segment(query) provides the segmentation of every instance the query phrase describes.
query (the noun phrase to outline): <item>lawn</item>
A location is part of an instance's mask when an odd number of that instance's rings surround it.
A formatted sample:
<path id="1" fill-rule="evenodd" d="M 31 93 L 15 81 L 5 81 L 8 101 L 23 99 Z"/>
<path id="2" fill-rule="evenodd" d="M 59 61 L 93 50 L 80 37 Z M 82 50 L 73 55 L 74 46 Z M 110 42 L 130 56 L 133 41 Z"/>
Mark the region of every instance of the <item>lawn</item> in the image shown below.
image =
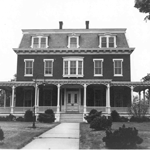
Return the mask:
<path id="1" fill-rule="evenodd" d="M 93 130 L 89 127 L 90 125 L 86 123 L 81 123 L 80 126 L 80 149 L 106 149 L 105 144 L 102 140 L 102 138 L 106 135 L 105 132 L 106 131 L 95 131 Z M 140 137 L 143 139 L 143 143 L 139 145 L 138 144 L 138 149 L 150 149 L 150 123 L 130 123 L 132 122 L 121 123 L 117 122 L 119 123 L 113 123 L 112 126 L 112 130 L 115 130 L 122 126 L 124 123 L 126 127 L 135 127 L 140 132 L 138 132 Z"/>
<path id="2" fill-rule="evenodd" d="M 1 121 L 0 124 L 1 129 L 3 130 L 5 139 L 3 144 L 0 144 L 0 149 L 19 149 L 21 148 L 28 143 L 35 137 L 36 137 L 49 129 L 50 129 L 57 125 L 59 123 L 54 123 L 50 124 L 46 123 L 36 123 L 36 127 L 34 130 L 32 127 L 32 122 L 5 122 Z"/>

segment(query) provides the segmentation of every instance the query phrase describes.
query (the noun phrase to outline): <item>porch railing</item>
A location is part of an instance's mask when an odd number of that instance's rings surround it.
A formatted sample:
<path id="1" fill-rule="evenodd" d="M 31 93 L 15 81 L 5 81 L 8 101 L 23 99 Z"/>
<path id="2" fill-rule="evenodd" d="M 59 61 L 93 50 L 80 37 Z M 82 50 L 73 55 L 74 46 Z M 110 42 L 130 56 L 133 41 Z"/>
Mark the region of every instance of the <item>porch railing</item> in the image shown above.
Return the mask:
<path id="1" fill-rule="evenodd" d="M 4 113 L 9 114 L 10 114 L 11 110 L 11 107 L 0 107 L 0 114 L 6 114 Z"/>
<path id="2" fill-rule="evenodd" d="M 115 110 L 120 113 L 128 113 L 128 107 L 111 107 L 111 111 Z"/>
<path id="3" fill-rule="evenodd" d="M 106 107 L 102 106 L 103 107 L 99 106 L 87 106 L 86 109 L 87 112 L 89 112 L 93 109 L 96 109 L 98 111 L 106 112 Z"/>
<path id="4" fill-rule="evenodd" d="M 55 113 L 57 110 L 57 106 L 39 106 L 37 111 L 40 113 L 46 112 L 45 111 L 45 110 L 50 109 L 52 109 Z"/>

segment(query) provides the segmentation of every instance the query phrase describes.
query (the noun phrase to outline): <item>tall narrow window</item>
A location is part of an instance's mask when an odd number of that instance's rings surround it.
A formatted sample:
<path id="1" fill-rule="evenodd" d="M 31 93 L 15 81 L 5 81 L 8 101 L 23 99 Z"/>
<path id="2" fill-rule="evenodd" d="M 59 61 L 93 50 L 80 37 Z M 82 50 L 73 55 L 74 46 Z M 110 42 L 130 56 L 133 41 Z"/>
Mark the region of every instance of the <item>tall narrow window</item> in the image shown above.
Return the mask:
<path id="1" fill-rule="evenodd" d="M 82 61 L 78 61 L 78 74 L 81 75 L 82 75 Z"/>
<path id="2" fill-rule="evenodd" d="M 123 69 L 122 65 L 123 59 L 113 59 L 114 65 L 114 76 L 122 76 L 123 74 Z"/>
<path id="3" fill-rule="evenodd" d="M 39 38 L 33 38 L 33 48 L 39 48 Z"/>
<path id="4" fill-rule="evenodd" d="M 70 61 L 70 74 L 76 74 L 76 61 Z"/>
<path id="5" fill-rule="evenodd" d="M 24 60 L 25 64 L 25 74 L 23 75 L 28 76 L 33 76 L 33 65 L 34 59 L 26 59 Z"/>
<path id="6" fill-rule="evenodd" d="M 94 76 L 103 76 L 103 59 L 95 59 L 93 60 L 94 62 Z"/>
<path id="7" fill-rule="evenodd" d="M 107 47 L 107 38 L 106 37 L 102 37 L 101 40 L 101 47 Z"/>
<path id="8" fill-rule="evenodd" d="M 51 59 L 44 59 L 44 75 L 47 76 L 52 76 L 53 74 L 53 61 L 55 60 Z"/>
<path id="9" fill-rule="evenodd" d="M 68 75 L 68 61 L 64 61 L 64 74 L 67 75 Z"/>
<path id="10" fill-rule="evenodd" d="M 69 36 L 68 39 L 68 48 L 79 48 L 79 36 L 75 35 L 77 36 L 72 35 L 74 36 Z"/>
<path id="11" fill-rule="evenodd" d="M 114 37 L 109 37 L 109 47 L 114 47 Z"/>
<path id="12" fill-rule="evenodd" d="M 40 46 L 42 48 L 46 48 L 46 38 L 45 37 L 43 38 L 42 36 Z"/>

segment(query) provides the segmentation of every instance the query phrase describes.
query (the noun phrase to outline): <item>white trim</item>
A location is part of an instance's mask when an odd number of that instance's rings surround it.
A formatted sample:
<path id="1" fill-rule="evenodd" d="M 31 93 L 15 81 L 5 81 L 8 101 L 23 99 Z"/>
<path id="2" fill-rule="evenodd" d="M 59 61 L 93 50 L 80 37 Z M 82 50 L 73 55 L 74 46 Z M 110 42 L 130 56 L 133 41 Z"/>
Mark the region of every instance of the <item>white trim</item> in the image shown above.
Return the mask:
<path id="1" fill-rule="evenodd" d="M 123 75 L 123 59 L 113 59 L 113 64 L 114 76 L 118 77 L 122 77 Z M 115 63 L 114 62 L 116 61 L 121 61 L 121 74 L 115 74 Z"/>
<path id="2" fill-rule="evenodd" d="M 94 65 L 94 76 L 103 76 L 103 63 L 104 59 L 93 59 Z M 95 61 L 101 61 L 101 74 L 96 74 L 95 71 Z"/>
<path id="3" fill-rule="evenodd" d="M 34 62 L 34 59 L 24 59 L 25 64 L 24 65 L 24 76 L 27 77 L 32 77 L 33 75 Z M 32 74 L 27 74 L 26 71 L 26 63 L 27 61 L 31 61 L 32 63 Z"/>
<path id="4" fill-rule="evenodd" d="M 46 43 L 45 48 L 48 48 L 48 36 L 32 36 L 31 44 L 31 48 L 34 48 L 34 38 L 38 38 L 39 41 L 37 49 L 38 48 L 42 48 L 41 45 L 41 38 L 45 38 L 46 39 Z"/>
<path id="5" fill-rule="evenodd" d="M 43 59 L 44 65 L 44 76 L 49 77 L 53 76 L 53 65 L 54 59 Z M 52 63 L 52 69 L 51 67 L 52 71 L 51 69 L 52 73 L 50 74 L 46 74 L 45 71 L 45 65 L 46 61 L 51 61 Z"/>
<path id="6" fill-rule="evenodd" d="M 83 66 L 84 68 L 83 63 L 83 61 L 84 57 L 63 57 L 63 77 L 69 77 L 67 78 L 74 77 L 78 77 L 76 78 L 81 77 L 83 77 L 84 76 L 83 71 Z M 75 61 L 76 63 L 76 74 L 70 74 L 70 63 L 71 61 Z M 79 67 L 78 66 L 78 62 L 81 61 L 82 63 L 82 74 L 79 74 L 78 71 Z M 68 62 L 68 74 L 65 74 L 65 62 Z"/>
<path id="7" fill-rule="evenodd" d="M 100 35 L 99 33 L 99 48 L 116 48 L 117 47 L 116 42 L 116 36 L 115 35 L 107 34 L 107 33 L 104 35 Z M 112 37 L 113 37 L 114 41 L 114 47 L 109 47 L 109 38 Z M 106 47 L 102 47 L 102 38 L 105 37 L 106 37 Z"/>

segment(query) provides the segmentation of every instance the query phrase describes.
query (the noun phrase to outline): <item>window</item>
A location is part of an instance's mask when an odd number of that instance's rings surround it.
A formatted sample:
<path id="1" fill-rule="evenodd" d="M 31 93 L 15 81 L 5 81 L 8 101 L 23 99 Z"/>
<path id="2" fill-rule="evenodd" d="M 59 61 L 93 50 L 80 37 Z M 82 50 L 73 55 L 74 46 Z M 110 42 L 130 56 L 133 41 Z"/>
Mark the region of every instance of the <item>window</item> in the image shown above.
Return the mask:
<path id="1" fill-rule="evenodd" d="M 69 36 L 68 39 L 68 48 L 79 48 L 79 36 Z"/>
<path id="2" fill-rule="evenodd" d="M 113 59 L 114 65 L 114 76 L 123 76 L 123 70 L 122 65 L 123 59 Z"/>
<path id="3" fill-rule="evenodd" d="M 94 76 L 103 76 L 103 59 L 93 59 L 94 63 Z"/>
<path id="4" fill-rule="evenodd" d="M 64 57 L 63 60 L 63 77 L 83 77 L 83 57 Z"/>
<path id="5" fill-rule="evenodd" d="M 26 59 L 24 60 L 25 64 L 25 76 L 33 76 L 33 65 L 34 59 Z"/>
<path id="6" fill-rule="evenodd" d="M 51 59 L 44 59 L 44 76 L 52 76 L 53 74 L 53 61 L 55 60 Z"/>
<path id="7" fill-rule="evenodd" d="M 116 46 L 116 36 L 110 36 L 106 35 L 108 36 L 100 36 L 99 47 L 102 48 L 115 48 Z"/>
<path id="8" fill-rule="evenodd" d="M 48 46 L 48 37 L 38 36 L 36 37 L 32 37 L 32 42 L 31 47 L 34 48 L 47 48 Z"/>

